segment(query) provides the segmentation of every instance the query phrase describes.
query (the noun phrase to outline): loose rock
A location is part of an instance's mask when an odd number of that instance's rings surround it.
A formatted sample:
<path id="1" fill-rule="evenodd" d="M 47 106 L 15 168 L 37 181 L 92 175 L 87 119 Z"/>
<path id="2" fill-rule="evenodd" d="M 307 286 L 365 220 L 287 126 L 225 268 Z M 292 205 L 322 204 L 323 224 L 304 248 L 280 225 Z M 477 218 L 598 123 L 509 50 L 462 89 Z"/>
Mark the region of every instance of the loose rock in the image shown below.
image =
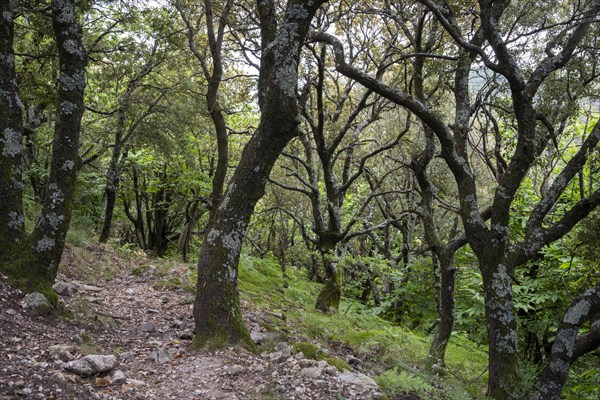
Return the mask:
<path id="1" fill-rule="evenodd" d="M 77 360 L 65 364 L 64 369 L 68 371 L 73 372 L 83 377 L 87 377 L 93 375 L 113 370 L 117 364 L 117 358 L 113 355 L 89 355 Z"/>
<path id="2" fill-rule="evenodd" d="M 121 384 L 126 382 L 126 377 L 123 371 L 119 370 L 116 370 L 112 372 L 111 377 L 113 384 Z"/>
<path id="3" fill-rule="evenodd" d="M 300 371 L 300 375 L 311 379 L 315 379 L 321 376 L 323 371 L 323 369 L 319 367 L 308 367 L 310 368 L 305 368 Z"/>
<path id="4" fill-rule="evenodd" d="M 360 387 L 373 389 L 377 389 L 379 388 L 376 382 L 372 379 L 364 374 L 349 371 L 345 371 L 338 376 L 340 380 L 347 383 L 356 385 Z"/>
<path id="5" fill-rule="evenodd" d="M 233 376 L 236 376 L 241 374 L 247 369 L 240 365 L 233 365 L 226 370 L 226 374 Z"/>
<path id="6" fill-rule="evenodd" d="M 141 324 L 138 328 L 139 331 L 148 333 L 155 332 L 156 330 L 156 328 L 154 324 L 150 322 L 146 322 L 146 323 Z"/>
<path id="7" fill-rule="evenodd" d="M 163 348 L 158 349 L 152 353 L 151 357 L 150 357 L 152 361 L 162 364 L 167 363 L 171 361 L 171 356 L 168 350 Z"/>
<path id="8" fill-rule="evenodd" d="M 73 360 L 74 358 L 73 353 L 78 349 L 74 346 L 70 345 L 58 344 L 60 345 L 53 345 L 48 348 L 50 358 L 55 361 L 59 361 L 66 362 Z"/>
<path id="9" fill-rule="evenodd" d="M 58 294 L 62 296 L 71 297 L 73 294 L 77 292 L 77 287 L 75 284 L 60 281 L 55 283 L 52 287 L 53 290 Z"/>
<path id="10" fill-rule="evenodd" d="M 41 315 L 46 315 L 51 312 L 52 308 L 45 296 L 38 292 L 34 292 L 27 295 L 24 299 L 26 307 L 30 309 L 34 314 Z"/>

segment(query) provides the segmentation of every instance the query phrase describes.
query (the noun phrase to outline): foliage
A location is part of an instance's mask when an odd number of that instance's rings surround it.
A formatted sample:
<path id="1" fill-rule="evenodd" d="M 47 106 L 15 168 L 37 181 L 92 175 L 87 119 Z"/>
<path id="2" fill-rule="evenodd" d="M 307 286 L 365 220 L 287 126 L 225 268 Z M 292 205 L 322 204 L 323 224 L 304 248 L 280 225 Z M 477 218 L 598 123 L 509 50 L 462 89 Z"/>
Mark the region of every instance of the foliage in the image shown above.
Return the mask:
<path id="1" fill-rule="evenodd" d="M 376 380 L 380 386 L 384 394 L 391 398 L 395 398 L 404 395 L 408 395 L 415 394 L 421 397 L 431 397 L 435 396 L 436 392 L 435 388 L 428 383 L 422 377 L 408 374 L 405 371 L 389 370 L 378 376 Z"/>
<path id="2" fill-rule="evenodd" d="M 327 359 L 320 349 L 332 343 L 341 342 L 351 348 L 359 356 L 365 358 L 372 369 L 383 372 L 388 371 L 382 379 L 394 387 L 394 374 L 401 374 L 405 381 L 415 385 L 424 382 L 437 382 L 435 390 L 430 390 L 433 386 L 422 385 L 426 390 L 441 399 L 447 399 L 440 394 L 459 392 L 455 387 L 462 387 L 462 380 L 467 381 L 479 376 L 485 370 L 486 358 L 484 351 L 477 345 L 463 337 L 451 340 L 448 350 L 447 363 L 452 374 L 448 374 L 443 377 L 434 377 L 419 369 L 427 355 L 428 345 L 427 337 L 417 331 L 411 331 L 392 324 L 374 315 L 368 308 L 356 301 L 343 297 L 339 315 L 328 315 L 314 310 L 314 297 L 319 290 L 318 285 L 307 281 L 304 271 L 294 268 L 288 270 L 288 279 L 289 287 L 283 289 L 283 279 L 280 267 L 273 257 L 260 259 L 243 255 L 240 265 L 239 280 L 242 300 L 248 302 L 264 311 L 284 314 L 285 320 L 271 318 L 272 328 L 303 340 L 294 344 L 296 350 L 305 352 L 306 357 L 320 359 Z M 472 383 L 471 391 L 475 397 L 461 397 L 464 398 L 479 398 L 479 394 L 484 392 L 483 379 L 479 379 Z M 389 370 L 398 370 L 392 374 Z M 413 386 L 401 386 L 408 389 Z"/>

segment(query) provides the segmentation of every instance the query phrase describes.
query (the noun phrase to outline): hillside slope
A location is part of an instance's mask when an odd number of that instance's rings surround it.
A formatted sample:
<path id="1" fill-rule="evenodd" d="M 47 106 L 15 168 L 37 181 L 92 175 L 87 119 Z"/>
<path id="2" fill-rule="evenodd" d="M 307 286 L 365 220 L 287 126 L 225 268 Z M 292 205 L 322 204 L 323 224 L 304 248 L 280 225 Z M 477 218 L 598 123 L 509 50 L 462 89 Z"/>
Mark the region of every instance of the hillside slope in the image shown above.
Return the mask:
<path id="1" fill-rule="evenodd" d="M 88 246 L 84 248 L 70 247 L 64 257 L 60 280 L 63 284 L 62 310 L 54 315 L 38 316 L 27 308 L 24 294 L 8 286 L 4 277 L 0 277 L 0 344 L 3 354 L 0 360 L 0 399 L 24 398 L 55 399 L 361 399 L 390 398 L 398 399 L 433 398 L 469 398 L 459 381 L 440 381 L 422 374 L 410 364 L 416 365 L 426 348 L 426 340 L 367 314 L 359 303 L 343 302 L 341 315 L 330 316 L 312 311 L 312 306 L 318 287 L 304 280 L 300 273 L 292 271 L 288 288 L 284 289 L 278 266 L 272 261 L 244 257 L 240 267 L 240 285 L 246 322 L 257 345 L 256 354 L 239 347 L 197 351 L 191 350 L 193 334 L 190 288 L 194 273 L 192 266 L 170 261 L 149 259 L 140 254 L 120 253 L 108 247 Z M 117 363 L 110 371 L 83 377 L 64 369 L 69 361 L 79 359 L 86 355 L 114 355 Z M 379 388 L 369 376 L 381 383 Z M 482 366 L 485 358 L 478 354 Z"/>

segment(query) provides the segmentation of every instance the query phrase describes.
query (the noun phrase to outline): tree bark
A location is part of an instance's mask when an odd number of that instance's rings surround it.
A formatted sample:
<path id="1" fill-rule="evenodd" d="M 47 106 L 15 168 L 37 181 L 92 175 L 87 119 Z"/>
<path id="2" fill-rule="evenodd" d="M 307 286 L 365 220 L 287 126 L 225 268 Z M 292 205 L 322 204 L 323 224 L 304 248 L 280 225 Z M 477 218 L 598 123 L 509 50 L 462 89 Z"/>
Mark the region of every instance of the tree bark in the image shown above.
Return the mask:
<path id="1" fill-rule="evenodd" d="M 322 260 L 325 272 L 325 283 L 321 291 L 318 296 L 315 307 L 316 309 L 326 313 L 338 311 L 341 297 L 342 283 L 342 270 L 338 266 L 338 257 L 335 253 L 335 244 L 327 246 L 321 250 Z"/>
<path id="2" fill-rule="evenodd" d="M 194 311 L 196 334 L 195 342 L 196 346 L 244 342 L 251 345 L 241 314 L 237 281 L 238 265 L 243 239 L 256 203 L 264 194 L 265 186 L 274 163 L 290 139 L 298 135 L 299 119 L 296 94 L 300 53 L 313 16 L 324 1 L 290 0 L 287 4 L 285 15 L 279 25 L 276 21 L 276 10 L 274 1 L 259 0 L 257 4 L 260 17 L 261 39 L 261 61 L 259 77 L 259 104 L 261 111 L 261 119 L 257 131 L 245 147 L 240 162 L 216 211 L 201 248 L 198 265 L 198 278 Z"/>
<path id="3" fill-rule="evenodd" d="M 233 0 L 227 0 L 220 15 L 215 17 L 212 0 L 204 0 L 204 12 L 206 20 L 205 24 L 212 69 L 211 71 L 206 55 L 197 49 L 195 37 L 198 33 L 185 12 L 180 2 L 176 0 L 174 4 L 187 28 L 189 48 L 200 63 L 204 75 L 208 83 L 206 98 L 206 106 L 214 126 L 217 140 L 217 165 L 213 175 L 211 199 L 211 221 L 215 215 L 223 194 L 227 173 L 229 159 L 227 126 L 224 115 L 224 111 L 219 103 L 219 89 L 222 81 L 224 70 L 222 56 L 222 45 L 226 27 L 228 23 L 228 16 L 233 4 Z M 218 22 L 216 32 L 214 22 Z"/>
<path id="4" fill-rule="evenodd" d="M 445 248 L 438 257 L 440 272 L 440 286 L 437 294 L 438 300 L 438 311 L 439 319 L 429 352 L 427 363 L 428 368 L 434 370 L 439 369 L 445 364 L 445 353 L 453 328 L 455 317 L 454 311 L 455 307 L 455 300 L 454 293 L 456 269 L 454 265 L 454 249 Z"/>
<path id="5" fill-rule="evenodd" d="M 21 244 L 25 233 L 23 207 L 23 194 L 21 142 L 23 132 L 22 119 L 22 103 L 18 94 L 15 69 L 15 59 L 13 46 L 14 34 L 14 12 L 12 8 L 13 1 L 2 1 L 0 5 L 0 65 L 0 127 L 0 205 L 0 270 L 7 272 L 12 259 L 17 256 L 16 251 Z"/>
<path id="6" fill-rule="evenodd" d="M 121 140 L 122 134 L 117 133 L 111 159 L 107 173 L 107 181 L 105 186 L 103 206 L 104 210 L 103 223 L 99 238 L 99 243 L 106 243 L 111 233 L 114 210 L 116 205 L 117 195 L 120 183 L 121 171 L 122 165 L 125 160 L 125 155 L 121 156 Z"/>
<path id="7" fill-rule="evenodd" d="M 82 30 L 76 19 L 74 3 L 69 0 L 54 0 L 52 4 L 52 24 L 59 54 L 60 70 L 57 100 L 57 116 L 52 147 L 52 158 L 48 183 L 48 188 L 39 220 L 31 236 L 31 259 L 28 265 L 34 275 L 50 285 L 54 282 L 58 269 L 71 217 L 77 173 L 80 166 L 79 143 L 81 120 L 84 110 L 85 71 L 87 59 L 82 40 Z"/>
<path id="8" fill-rule="evenodd" d="M 3 108 L 2 125 L 13 122 L 13 127 L 5 127 L 1 161 L 2 165 L 2 192 L 8 190 L 12 197 L 3 206 L 7 205 L 9 221 L 5 225 L 13 230 L 14 238 L 19 240 L 18 254 L 3 260 L 3 266 L 18 286 L 27 291 L 38 291 L 47 296 L 51 302 L 57 302 L 57 297 L 51 288 L 56 276 L 70 222 L 77 172 L 80 165 L 80 159 L 78 154 L 81 119 L 84 110 L 83 95 L 85 84 L 86 53 L 82 43 L 82 30 L 76 20 L 73 2 L 66 0 L 54 0 L 50 6 L 54 35 L 56 40 L 60 65 L 59 83 L 56 104 L 57 116 L 52 147 L 52 156 L 46 194 L 39 219 L 31 235 L 25 239 L 21 239 L 23 232 L 22 206 L 18 206 L 16 202 L 21 202 L 22 184 L 20 177 L 20 130 L 22 122 L 15 122 L 20 116 L 21 102 L 11 92 L 1 100 L 7 102 Z M 17 89 L 14 77 L 14 54 L 6 48 L 12 43 L 12 11 L 7 9 L 2 14 L 2 36 L 0 40 L 1 51 L 7 54 L 1 61 L 8 64 L 0 75 L 2 89 Z M 3 2 L 1 7 L 9 7 L 9 2 Z M 6 231 L 3 224 L 0 230 L 4 235 Z M 11 156 L 12 165 L 5 164 Z M 5 219 L 0 212 L 0 218 Z"/>
<path id="9" fill-rule="evenodd" d="M 600 344 L 600 286 L 595 286 L 574 300 L 564 315 L 556 336 L 547 365 L 542 371 L 538 379 L 537 385 L 538 391 L 532 398 L 536 400 L 559 400 L 570 367 L 577 358 L 586 353 L 595 350 Z M 590 320 L 590 332 L 585 335 L 577 335 L 583 324 L 586 320 Z"/>

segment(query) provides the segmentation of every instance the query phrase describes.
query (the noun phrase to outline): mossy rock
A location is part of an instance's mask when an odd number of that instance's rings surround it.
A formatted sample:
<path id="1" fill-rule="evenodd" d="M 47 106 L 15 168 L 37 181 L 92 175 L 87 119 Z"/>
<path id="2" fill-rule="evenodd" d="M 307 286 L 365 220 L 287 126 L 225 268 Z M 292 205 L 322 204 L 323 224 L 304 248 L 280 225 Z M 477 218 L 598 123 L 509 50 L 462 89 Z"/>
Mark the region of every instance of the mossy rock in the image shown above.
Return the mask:
<path id="1" fill-rule="evenodd" d="M 325 360 L 329 364 L 337 369 L 341 372 L 351 370 L 351 368 L 347 362 L 341 359 L 329 356 L 318 348 L 316 345 L 309 343 L 303 342 L 300 342 L 293 344 L 292 352 L 295 354 L 302 352 L 306 358 L 310 359 L 319 360 Z"/>
<path id="2" fill-rule="evenodd" d="M 351 370 L 351 368 L 349 364 L 345 361 L 341 359 L 330 357 L 323 357 L 323 360 L 327 361 L 327 363 L 335 367 L 338 371 L 342 372 L 346 371 Z"/>
<path id="3" fill-rule="evenodd" d="M 306 358 L 318 360 L 322 353 L 316 345 L 309 343 L 303 342 L 293 343 L 293 353 L 296 354 L 302 352 Z"/>
<path id="4" fill-rule="evenodd" d="M 21 290 L 26 293 L 32 293 L 36 292 L 41 294 L 45 297 L 52 308 L 56 308 L 59 303 L 59 297 L 56 292 L 52 289 L 52 282 L 48 281 L 45 277 L 36 275 L 37 271 L 33 271 L 27 263 L 29 259 L 20 259 L 15 261 L 7 260 L 0 260 L 0 272 L 6 274 L 10 285 Z"/>

